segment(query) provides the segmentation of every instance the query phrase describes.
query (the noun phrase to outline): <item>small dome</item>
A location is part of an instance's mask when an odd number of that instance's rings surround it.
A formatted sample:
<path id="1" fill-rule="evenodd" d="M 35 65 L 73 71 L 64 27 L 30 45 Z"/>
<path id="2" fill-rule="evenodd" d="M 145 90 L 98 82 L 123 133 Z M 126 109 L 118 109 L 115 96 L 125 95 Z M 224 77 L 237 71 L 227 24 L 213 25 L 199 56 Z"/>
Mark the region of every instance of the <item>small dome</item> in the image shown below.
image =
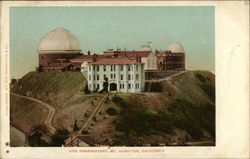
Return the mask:
<path id="1" fill-rule="evenodd" d="M 77 38 L 71 33 L 67 30 L 62 28 L 58 28 L 48 33 L 41 39 L 38 49 L 38 53 L 77 53 L 81 52 L 81 50 L 79 42 Z"/>
<path id="2" fill-rule="evenodd" d="M 168 50 L 169 50 L 173 53 L 184 53 L 185 52 L 183 47 L 180 43 L 176 42 L 172 43 L 168 48 Z"/>

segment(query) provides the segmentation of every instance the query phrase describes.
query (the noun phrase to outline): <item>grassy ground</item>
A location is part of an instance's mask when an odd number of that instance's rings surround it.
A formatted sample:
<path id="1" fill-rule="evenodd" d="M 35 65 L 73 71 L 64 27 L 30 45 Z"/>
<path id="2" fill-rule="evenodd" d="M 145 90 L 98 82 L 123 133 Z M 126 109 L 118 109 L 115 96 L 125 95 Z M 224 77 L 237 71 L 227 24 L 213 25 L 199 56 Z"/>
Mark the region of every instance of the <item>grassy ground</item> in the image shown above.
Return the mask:
<path id="1" fill-rule="evenodd" d="M 112 101 L 104 106 L 103 108 L 114 108 L 119 112 L 118 115 L 112 116 L 106 114 L 106 119 L 95 124 L 95 130 L 92 130 L 89 134 L 97 138 L 97 140 L 103 144 L 114 145 L 127 145 L 129 146 L 145 144 L 151 144 L 156 145 L 160 143 L 180 143 L 192 141 L 202 141 L 206 140 L 214 142 L 215 136 L 215 76 L 211 73 L 207 71 L 189 71 L 167 81 L 160 82 L 163 88 L 162 92 L 146 92 L 142 94 L 124 93 L 114 94 L 109 97 L 116 96 L 121 98 L 122 102 L 116 102 Z M 103 114 L 98 118 L 103 118 Z"/>
<path id="2" fill-rule="evenodd" d="M 21 97 L 16 97 L 11 95 L 10 98 L 10 105 L 11 105 L 10 109 L 11 113 L 11 117 L 14 118 L 19 121 L 22 125 L 29 129 L 34 125 L 43 124 L 43 123 L 47 116 L 48 112 L 48 110 L 43 106 L 27 99 L 19 98 Z"/>
<path id="3" fill-rule="evenodd" d="M 11 89 L 11 91 L 21 95 L 23 95 L 36 98 L 41 100 L 47 103 L 59 108 L 63 108 L 68 105 L 70 104 L 79 103 L 86 99 L 82 95 L 84 94 L 83 89 L 85 88 L 86 82 L 81 72 L 31 72 L 27 74 L 20 80 L 19 80 L 18 84 Z"/>
<path id="4" fill-rule="evenodd" d="M 215 75 L 207 71 L 188 71 L 180 75 L 172 78 L 167 81 L 160 82 L 152 86 L 155 91 L 158 87 L 162 87 L 162 91 L 154 92 L 147 92 L 139 94 L 131 93 L 121 93 L 117 94 L 113 93 L 109 93 L 109 101 L 103 104 L 100 111 L 90 125 L 88 135 L 94 138 L 99 144 L 108 145 L 132 145 L 168 143 L 175 142 L 179 143 L 183 142 L 192 141 L 214 140 L 215 136 Z M 36 98 L 48 103 L 55 107 L 56 111 L 54 119 L 54 124 L 56 128 L 64 128 L 68 129 L 76 119 L 78 127 L 82 126 L 94 109 L 99 101 L 105 95 L 97 93 L 89 94 L 84 94 L 84 90 L 86 82 L 81 73 L 77 72 L 49 72 L 43 73 L 31 72 L 22 78 L 18 85 L 14 86 L 11 91 L 20 94 Z M 21 107 L 13 111 L 12 114 L 18 114 L 21 120 L 27 121 L 29 126 L 37 122 L 32 120 L 28 121 L 27 117 L 19 114 L 31 114 L 29 118 L 35 118 L 39 115 L 46 116 L 46 112 L 39 110 L 29 111 L 28 108 L 21 108 L 22 105 L 28 105 L 25 107 L 34 107 L 34 103 L 26 103 L 29 101 L 21 101 L 11 98 L 11 107 Z M 122 105 L 111 99 L 115 96 L 121 98 L 124 102 Z M 107 109 L 114 109 L 117 114 L 111 114 L 107 113 Z"/>

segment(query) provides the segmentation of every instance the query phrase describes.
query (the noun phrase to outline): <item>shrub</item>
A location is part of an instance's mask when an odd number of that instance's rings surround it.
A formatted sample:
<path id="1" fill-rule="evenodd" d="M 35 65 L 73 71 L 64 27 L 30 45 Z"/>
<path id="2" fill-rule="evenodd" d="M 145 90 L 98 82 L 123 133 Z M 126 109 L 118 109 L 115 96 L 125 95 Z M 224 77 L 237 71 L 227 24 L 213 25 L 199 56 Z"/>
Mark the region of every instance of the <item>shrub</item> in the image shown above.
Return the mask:
<path id="1" fill-rule="evenodd" d="M 118 96 L 113 96 L 112 99 L 113 102 L 117 105 L 124 108 L 125 107 L 129 104 L 122 98 Z"/>
<path id="2" fill-rule="evenodd" d="M 151 92 L 162 92 L 163 91 L 163 87 L 161 83 L 159 82 L 153 82 L 151 85 L 150 93 Z"/>
<path id="3" fill-rule="evenodd" d="M 184 99 L 179 99 L 174 102 L 169 110 L 170 112 L 167 116 L 168 121 L 172 123 L 175 126 L 181 129 L 186 131 L 195 139 L 199 139 L 202 137 L 203 133 L 202 129 L 204 129 L 210 133 L 214 138 L 215 136 L 215 106 L 209 104 L 205 105 L 203 104 L 199 105 L 195 105 L 191 103 Z"/>
<path id="4" fill-rule="evenodd" d="M 86 85 L 84 89 L 84 93 L 87 94 L 91 93 L 90 92 L 88 88 L 88 85 Z"/>
<path id="5" fill-rule="evenodd" d="M 116 109 L 112 108 L 109 108 L 105 111 L 110 115 L 117 115 L 118 113 Z"/>
<path id="6" fill-rule="evenodd" d="M 60 129 L 58 130 L 57 130 L 55 134 L 51 136 L 51 146 L 61 146 L 63 145 L 65 140 L 68 138 L 69 132 L 65 129 Z"/>
<path id="7" fill-rule="evenodd" d="M 195 76 L 202 82 L 206 82 L 207 80 L 202 74 L 198 73 L 196 73 Z"/>
<path id="8" fill-rule="evenodd" d="M 213 83 L 212 84 L 210 80 L 206 80 L 208 79 L 199 73 L 196 73 L 195 75 L 202 83 L 200 85 L 201 89 L 206 93 L 213 102 L 215 102 L 215 87 Z"/>

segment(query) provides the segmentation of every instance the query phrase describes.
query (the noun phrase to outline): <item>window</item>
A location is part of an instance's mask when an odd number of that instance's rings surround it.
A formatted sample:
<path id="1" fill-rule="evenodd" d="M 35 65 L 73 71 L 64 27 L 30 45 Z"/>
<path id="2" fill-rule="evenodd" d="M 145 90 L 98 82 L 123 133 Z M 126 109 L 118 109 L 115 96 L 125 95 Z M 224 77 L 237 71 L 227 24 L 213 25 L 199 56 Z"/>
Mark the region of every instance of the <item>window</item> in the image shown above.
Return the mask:
<path id="1" fill-rule="evenodd" d="M 123 85 L 123 90 L 124 88 L 124 83 Z"/>
<path id="2" fill-rule="evenodd" d="M 136 89 L 139 89 L 139 83 L 136 83 Z"/>
<path id="3" fill-rule="evenodd" d="M 106 66 L 104 64 L 103 69 L 103 71 L 106 71 Z"/>
<path id="4" fill-rule="evenodd" d="M 123 71 L 123 65 L 120 66 L 120 71 Z"/>
<path id="5" fill-rule="evenodd" d="M 139 78 L 139 74 L 136 74 L 136 80 L 140 79 Z"/>
<path id="6" fill-rule="evenodd" d="M 111 71 L 113 71 L 113 66 L 111 64 Z"/>
<path id="7" fill-rule="evenodd" d="M 96 87 L 94 83 L 94 85 L 94 90 Z"/>
<path id="8" fill-rule="evenodd" d="M 129 73 L 128 78 L 129 81 L 131 77 Z"/>
<path id="9" fill-rule="evenodd" d="M 99 75 L 97 75 L 97 80 L 99 80 Z"/>
<path id="10" fill-rule="evenodd" d="M 114 80 L 116 78 L 116 74 L 114 74 Z"/>
<path id="11" fill-rule="evenodd" d="M 95 79 L 95 74 L 94 76 L 94 81 Z"/>
<path id="12" fill-rule="evenodd" d="M 97 71 L 99 71 L 99 66 L 97 66 Z"/>
<path id="13" fill-rule="evenodd" d="M 91 80 L 91 75 L 89 75 L 89 80 Z"/>
<path id="14" fill-rule="evenodd" d="M 128 84 L 128 89 L 131 89 L 131 84 Z"/>
<path id="15" fill-rule="evenodd" d="M 111 74 L 111 80 L 113 78 L 113 74 Z"/>
<path id="16" fill-rule="evenodd" d="M 121 80 L 123 80 L 123 75 L 121 73 Z"/>
<path id="17" fill-rule="evenodd" d="M 120 89 L 122 89 L 122 84 L 120 84 Z"/>
<path id="18" fill-rule="evenodd" d="M 114 64 L 113 68 L 114 66 L 114 72 L 116 68 L 116 67 Z"/>
<path id="19" fill-rule="evenodd" d="M 103 78 L 104 81 L 106 76 L 106 75 L 104 73 Z"/>
<path id="20" fill-rule="evenodd" d="M 136 71 L 138 71 L 138 65 L 136 65 Z"/>
<path id="21" fill-rule="evenodd" d="M 130 66 L 128 66 L 128 71 L 130 71 Z"/>
<path id="22" fill-rule="evenodd" d="M 95 66 L 93 66 L 93 71 L 95 71 Z"/>
<path id="23" fill-rule="evenodd" d="M 91 71 L 91 66 L 89 66 L 89 71 Z"/>

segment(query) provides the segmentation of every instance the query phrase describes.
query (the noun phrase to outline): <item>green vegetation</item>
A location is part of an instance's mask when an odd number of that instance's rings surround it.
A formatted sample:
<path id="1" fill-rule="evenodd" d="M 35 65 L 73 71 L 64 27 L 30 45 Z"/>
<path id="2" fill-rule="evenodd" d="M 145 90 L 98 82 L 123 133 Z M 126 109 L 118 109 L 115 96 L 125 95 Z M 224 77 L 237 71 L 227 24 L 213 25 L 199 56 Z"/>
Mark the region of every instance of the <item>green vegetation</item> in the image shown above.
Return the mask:
<path id="1" fill-rule="evenodd" d="M 90 92 L 89 88 L 88 90 L 88 86 L 87 83 L 84 89 L 84 93 L 87 94 L 91 93 Z"/>
<path id="2" fill-rule="evenodd" d="M 105 111 L 110 115 L 117 115 L 118 113 L 118 111 L 114 108 L 109 108 Z"/>
<path id="3" fill-rule="evenodd" d="M 124 108 L 125 107 L 129 104 L 124 100 L 124 99 L 120 97 L 115 95 L 115 96 L 112 97 L 112 101 L 119 106 Z"/>
<path id="4" fill-rule="evenodd" d="M 163 87 L 161 83 L 159 82 L 153 82 L 151 85 L 150 93 L 151 92 L 162 92 L 163 91 Z"/>
<path id="5" fill-rule="evenodd" d="M 203 136 L 203 129 L 208 132 L 214 137 L 215 137 L 215 105 L 209 104 L 210 103 L 199 105 L 195 105 L 191 103 L 184 99 L 177 99 L 171 106 L 168 113 L 165 113 L 165 116 L 166 120 L 176 127 L 181 129 L 184 130 L 190 134 L 193 139 L 198 140 Z"/>
<path id="6" fill-rule="evenodd" d="M 30 72 L 20 79 L 17 85 L 12 88 L 11 91 L 21 95 L 29 96 L 34 98 L 39 99 L 54 106 L 62 107 L 67 104 L 68 104 L 73 101 L 75 96 L 78 94 L 84 94 L 83 90 L 84 90 L 86 84 L 86 80 L 85 79 L 81 72 Z"/>
<path id="7" fill-rule="evenodd" d="M 199 79 L 201 83 L 200 82 L 200 86 L 203 90 L 209 97 L 212 101 L 215 101 L 215 83 L 214 79 L 212 82 L 211 78 L 207 78 L 200 73 L 196 73 L 195 76 Z"/>
<path id="8" fill-rule="evenodd" d="M 23 126 L 24 126 L 30 130 L 33 125 L 38 125 L 43 123 L 46 118 L 48 113 L 48 109 L 40 104 L 30 100 L 14 96 L 15 95 L 11 95 L 10 98 L 10 106 L 11 104 L 10 111 L 11 117 L 21 122 Z"/>
<path id="9" fill-rule="evenodd" d="M 215 137 L 215 75 L 207 71 L 188 71 L 182 74 L 165 81 L 152 83 L 151 88 L 151 92 L 147 92 L 139 94 L 133 93 L 124 93 L 114 94 L 110 93 L 110 99 L 106 99 L 102 111 L 99 115 L 100 119 L 105 119 L 94 123 L 100 126 L 105 133 L 102 137 L 104 142 L 99 144 L 140 146 L 147 144 L 159 145 L 159 143 L 182 143 L 188 141 L 203 141 L 205 140 L 214 141 Z M 10 90 L 19 94 L 39 99 L 50 104 L 56 108 L 56 114 L 53 122 L 56 128 L 66 128 L 64 123 L 71 119 L 73 112 L 76 112 L 76 119 L 79 121 L 75 127 L 81 126 L 87 118 L 83 116 L 87 111 L 91 112 L 90 106 L 93 101 L 97 102 L 105 94 L 96 93 L 90 94 L 84 78 L 82 74 L 78 72 L 30 72 L 21 79 L 17 85 Z M 11 96 L 11 115 L 16 118 L 22 121 L 29 126 L 41 124 L 46 116 L 47 110 L 42 106 L 37 103 Z M 31 137 L 32 146 L 51 146 L 61 146 L 67 135 L 66 130 L 58 130 L 56 134 L 51 137 L 51 142 L 47 143 L 41 139 L 41 133 L 35 133 L 36 135 Z M 97 133 L 92 136 L 97 138 L 100 134 Z M 106 113 L 110 115 L 106 118 Z"/>
<path id="10" fill-rule="evenodd" d="M 44 139 L 43 141 L 42 136 L 47 135 L 48 133 L 48 128 L 46 126 L 42 125 L 36 125 L 32 127 L 31 132 L 32 130 L 32 135 L 28 136 L 28 138 L 29 146 L 36 147 L 44 147 L 48 146 L 48 144 Z"/>
<path id="11" fill-rule="evenodd" d="M 58 129 L 56 132 L 56 133 L 49 137 L 48 132 L 48 128 L 46 126 L 42 125 L 36 125 L 34 126 L 33 126 L 31 130 L 32 130 L 32 135 L 28 136 L 28 142 L 29 146 L 34 147 L 47 147 L 52 146 L 54 147 L 59 146 L 59 147 L 63 145 L 65 140 L 68 138 L 69 134 L 69 132 L 67 130 L 63 129 Z M 44 138 L 50 138 L 50 140 L 49 142 L 44 140 Z"/>
<path id="12" fill-rule="evenodd" d="M 168 81 L 155 84 L 155 89 L 160 88 L 160 90 L 165 90 L 168 92 L 162 92 L 162 94 L 155 96 L 158 103 L 163 98 L 165 94 L 167 95 L 171 92 L 170 96 L 166 97 L 170 102 L 165 109 L 166 110 L 158 109 L 156 104 L 153 108 L 151 105 L 151 101 L 144 97 L 145 96 L 131 95 L 125 99 L 120 96 L 115 96 L 111 99 L 118 106 L 122 108 L 117 120 L 115 122 L 115 127 L 119 132 L 116 136 L 118 146 L 119 145 L 135 145 L 142 142 L 140 140 L 146 140 L 155 136 L 174 136 L 179 134 L 175 131 L 182 131 L 186 136 L 189 141 L 200 141 L 208 139 L 206 133 L 210 134 L 213 139 L 215 139 L 215 92 L 214 75 L 209 72 L 201 71 L 189 71 Z M 138 136 L 144 138 L 139 140 Z"/>
<path id="13" fill-rule="evenodd" d="M 55 134 L 51 136 L 51 143 L 48 144 L 51 146 L 61 146 L 63 145 L 65 140 L 69 137 L 69 132 L 65 129 L 60 129 L 58 130 L 57 130 Z"/>

